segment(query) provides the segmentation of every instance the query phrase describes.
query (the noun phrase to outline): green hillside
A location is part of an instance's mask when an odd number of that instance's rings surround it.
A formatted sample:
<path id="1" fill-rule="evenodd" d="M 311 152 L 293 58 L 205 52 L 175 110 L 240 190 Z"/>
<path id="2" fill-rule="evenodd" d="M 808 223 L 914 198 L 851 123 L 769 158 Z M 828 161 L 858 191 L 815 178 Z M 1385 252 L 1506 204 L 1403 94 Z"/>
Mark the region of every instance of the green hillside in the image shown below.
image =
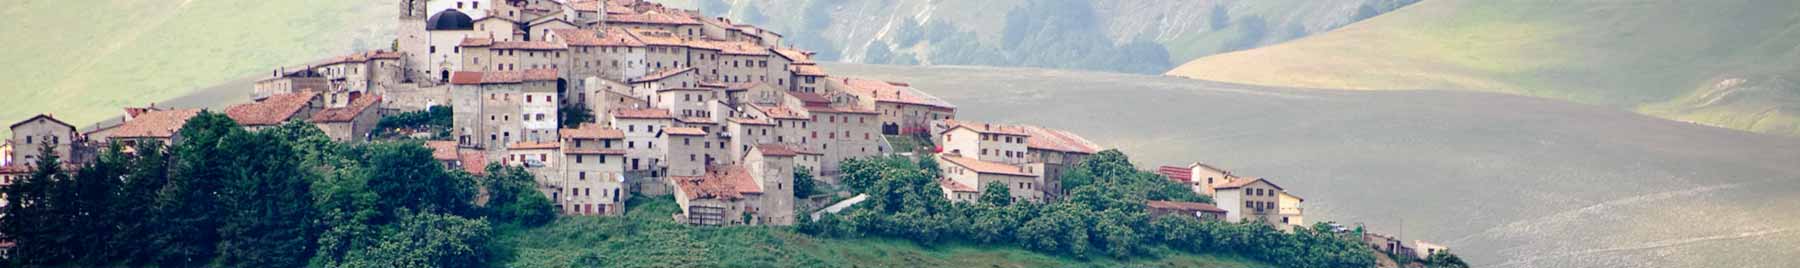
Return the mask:
<path id="1" fill-rule="evenodd" d="M 1512 93 L 1624 108 L 1660 117 L 1759 132 L 1793 135 L 1800 133 L 1800 91 L 1792 81 L 1800 77 L 1800 16 L 1793 15 L 1800 2 L 1735 0 L 1709 1 L 1508 1 L 1440 0 L 1420 3 L 1327 33 L 1283 44 L 1198 59 L 1173 70 L 1168 74 L 1202 79 L 1265 85 L 1355 89 L 1463 89 Z"/>
<path id="2" fill-rule="evenodd" d="M 0 36 L 9 36 L 0 55 L 9 62 L 0 65 L 0 99 L 0 121 L 11 122 L 40 113 L 52 113 L 73 124 L 84 125 L 123 113 L 119 108 L 128 105 L 140 106 L 185 94 L 196 89 L 238 78 L 257 76 L 278 65 L 295 64 L 361 48 L 380 48 L 389 46 L 394 4 L 369 5 L 370 1 L 337 0 L 281 1 L 237 0 L 126 1 L 75 0 L 56 1 L 10 1 L 0 9 Z"/>
<path id="3" fill-rule="evenodd" d="M 633 204 L 626 216 L 618 218 L 590 217 L 564 217 L 549 225 L 530 229 L 502 229 L 496 256 L 505 256 L 497 266 L 518 267 L 907 267 L 1263 267 L 1269 265 L 1242 258 L 1192 254 L 1169 250 L 1158 250 L 1159 258 L 1143 258 L 1123 261 L 1104 258 L 1085 261 L 1039 253 L 1008 246 L 983 246 L 959 245 L 925 248 L 904 240 L 867 238 L 863 239 L 842 239 L 818 238 L 778 228 L 756 227 L 695 228 L 675 223 L 668 216 L 680 212 L 673 199 L 665 196 Z"/>

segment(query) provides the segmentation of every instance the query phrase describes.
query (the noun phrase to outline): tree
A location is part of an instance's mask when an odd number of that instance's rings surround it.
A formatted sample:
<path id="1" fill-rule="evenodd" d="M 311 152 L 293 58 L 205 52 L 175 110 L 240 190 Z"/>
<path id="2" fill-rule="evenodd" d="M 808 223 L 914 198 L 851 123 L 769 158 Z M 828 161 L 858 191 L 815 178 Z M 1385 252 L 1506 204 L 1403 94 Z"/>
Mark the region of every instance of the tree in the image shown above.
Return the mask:
<path id="1" fill-rule="evenodd" d="M 808 198 L 816 194 L 816 182 L 809 168 L 802 166 L 797 166 L 794 170 L 794 177 L 793 188 L 794 196 L 801 199 Z"/>
<path id="2" fill-rule="evenodd" d="M 1448 250 L 1441 250 L 1427 257 L 1424 261 L 1427 267 L 1436 268 L 1467 268 L 1471 267 L 1458 256 L 1453 254 Z"/>
<path id="3" fill-rule="evenodd" d="M 114 257 L 128 263 L 140 263 L 150 260 L 159 250 L 144 243 L 153 239 L 153 235 L 160 227 L 144 219 L 153 219 L 156 199 L 159 191 L 167 184 L 169 168 L 168 157 L 162 143 L 153 141 L 139 142 L 134 148 L 135 157 L 131 158 L 123 186 L 111 201 L 114 218 L 108 220 L 117 226 L 117 236 L 111 241 Z"/>
<path id="4" fill-rule="evenodd" d="M 383 230 L 378 242 L 368 248 L 352 251 L 342 267 L 354 268 L 373 267 L 435 267 L 454 268 L 486 266 L 488 249 L 487 244 L 493 239 L 490 225 L 485 221 L 460 217 L 453 215 L 431 213 L 411 214 L 407 211 L 399 221 Z"/>
<path id="5" fill-rule="evenodd" d="M 6 217 L 0 217 L 0 232 L 16 243 L 17 247 L 12 254 L 15 262 L 27 265 L 52 265 L 65 263 L 74 259 L 75 249 L 70 243 L 74 240 L 61 228 L 68 220 L 68 208 L 62 207 L 57 200 L 66 187 L 60 181 L 68 180 L 60 165 L 60 158 L 50 146 L 43 146 L 36 162 L 32 164 L 33 169 L 31 175 L 14 182 L 14 184 L 5 188 L 7 203 L 5 209 Z"/>
<path id="6" fill-rule="evenodd" d="M 996 206 L 1007 206 L 1011 204 L 1012 200 L 1012 196 L 1008 187 L 1005 183 L 998 181 L 994 181 L 985 186 L 980 200 L 981 203 Z"/>
<path id="7" fill-rule="evenodd" d="M 226 266 L 255 267 L 289 267 L 304 266 L 314 247 L 313 219 L 314 211 L 309 174 L 302 170 L 301 163 L 290 144 L 272 135 L 235 131 L 219 141 L 218 148 L 234 153 L 225 157 L 226 161 L 212 168 L 222 171 L 222 188 L 217 194 L 224 213 L 220 223 L 219 262 Z"/>
<path id="8" fill-rule="evenodd" d="M 453 176 L 437 161 L 431 158 L 432 152 L 417 142 L 371 144 L 366 150 L 363 160 L 369 165 L 368 186 L 379 198 L 376 203 L 378 211 L 390 216 L 395 215 L 398 208 L 423 213 L 443 213 L 466 216 L 471 210 L 473 196 L 475 192 L 474 183 L 470 178 Z"/>
<path id="9" fill-rule="evenodd" d="M 486 180 L 490 195 L 487 205 L 488 216 L 493 220 L 526 226 L 539 226 L 554 220 L 556 216 L 556 212 L 551 200 L 537 190 L 536 178 L 522 167 L 504 167 L 498 164 L 488 164 Z"/>
<path id="10" fill-rule="evenodd" d="M 559 110 L 560 126 L 564 128 L 576 128 L 585 123 L 593 123 L 595 119 L 592 111 L 583 105 L 563 105 Z"/>
<path id="11" fill-rule="evenodd" d="M 230 133 L 244 131 L 231 119 L 223 114 L 208 112 L 202 112 L 189 120 L 177 134 L 183 141 L 175 145 L 173 153 L 175 157 L 169 181 L 159 194 L 155 220 L 160 228 L 153 241 L 155 246 L 161 250 L 157 260 L 167 266 L 193 266 L 210 261 L 214 255 L 218 239 L 218 228 L 222 212 L 215 194 L 221 187 L 220 179 L 226 176 L 223 170 L 215 168 L 225 163 L 228 156 L 238 152 L 222 150 L 217 146 L 219 141 Z"/>
<path id="12" fill-rule="evenodd" d="M 91 264 L 103 264 L 113 259 L 112 241 L 117 233 L 116 226 L 110 221 L 115 218 L 110 201 L 114 201 L 122 183 L 120 179 L 127 171 L 128 159 L 120 150 L 119 146 L 115 144 L 108 147 L 94 164 L 83 167 L 73 176 L 74 180 L 65 182 L 73 188 L 69 195 L 62 195 L 51 202 L 72 208 L 66 218 L 68 221 L 62 224 L 60 232 L 68 233 L 67 237 L 75 238 L 72 245 L 79 262 Z"/>

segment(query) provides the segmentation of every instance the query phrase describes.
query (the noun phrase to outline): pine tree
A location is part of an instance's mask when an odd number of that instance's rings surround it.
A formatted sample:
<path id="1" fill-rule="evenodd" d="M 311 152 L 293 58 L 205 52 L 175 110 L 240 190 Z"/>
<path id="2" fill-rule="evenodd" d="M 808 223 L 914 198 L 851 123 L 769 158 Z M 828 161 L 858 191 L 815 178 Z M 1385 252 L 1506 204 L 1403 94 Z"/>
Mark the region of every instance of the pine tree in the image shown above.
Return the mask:
<path id="1" fill-rule="evenodd" d="M 140 142 L 135 148 L 135 157 L 130 159 L 128 171 L 120 191 L 111 203 L 114 218 L 110 220 L 117 228 L 117 234 L 110 242 L 114 258 L 132 264 L 142 263 L 155 256 L 158 250 L 144 242 L 151 241 L 153 232 L 161 228 L 152 222 L 144 220 L 153 218 L 157 193 L 167 183 L 168 159 L 163 146 L 160 142 Z"/>
<path id="2" fill-rule="evenodd" d="M 52 202 L 69 204 L 73 208 L 71 218 L 61 228 L 76 240 L 74 245 L 77 261 L 99 265 L 113 260 L 111 242 L 118 230 L 113 221 L 117 218 L 110 202 L 117 199 L 115 196 L 121 188 L 121 179 L 127 171 L 128 160 L 118 145 L 112 144 L 95 163 L 84 167 L 72 177 L 75 179 L 69 182 L 73 188 L 72 195 L 61 198 L 68 200 Z"/>
<path id="3" fill-rule="evenodd" d="M 220 219 L 219 263 L 225 266 L 244 267 L 293 267 L 304 266 L 313 248 L 313 211 L 310 183 L 293 148 L 285 142 L 267 135 L 240 131 L 234 131 L 221 140 L 217 147 L 221 150 L 235 153 L 224 157 L 227 161 L 214 168 L 223 174 L 218 198 L 224 213 Z"/>
<path id="4" fill-rule="evenodd" d="M 73 248 L 68 244 L 72 239 L 68 238 L 62 228 L 67 219 L 65 209 L 55 201 L 62 187 L 57 184 L 67 179 L 60 165 L 60 158 L 49 146 L 45 146 L 33 168 L 32 174 L 15 182 L 5 190 L 8 203 L 5 208 L 6 217 L 0 217 L 0 232 L 18 245 L 13 253 L 15 262 L 27 265 L 48 265 L 61 264 L 73 259 Z"/>
<path id="5" fill-rule="evenodd" d="M 189 120 L 177 134 L 182 140 L 173 147 L 174 160 L 169 181 L 159 194 L 155 216 L 159 229 L 153 240 L 160 251 L 158 261 L 167 266 L 194 266 L 207 263 L 214 257 L 218 238 L 219 219 L 222 213 L 216 194 L 221 188 L 221 179 L 226 175 L 223 170 L 216 168 L 226 162 L 227 157 L 238 152 L 225 151 L 218 147 L 219 141 L 232 132 L 244 131 L 231 119 L 223 114 L 203 112 Z"/>

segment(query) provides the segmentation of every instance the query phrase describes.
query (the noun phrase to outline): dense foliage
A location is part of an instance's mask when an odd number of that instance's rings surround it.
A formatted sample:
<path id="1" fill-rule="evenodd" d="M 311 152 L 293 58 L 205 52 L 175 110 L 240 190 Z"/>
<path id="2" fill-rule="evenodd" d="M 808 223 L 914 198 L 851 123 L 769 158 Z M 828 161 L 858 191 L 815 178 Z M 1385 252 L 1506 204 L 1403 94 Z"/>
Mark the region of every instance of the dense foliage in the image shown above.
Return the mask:
<path id="1" fill-rule="evenodd" d="M 449 171 L 431 157 L 431 151 L 414 141 L 360 145 L 337 144 L 311 125 L 297 122 L 259 131 L 247 131 L 222 114 L 203 113 L 193 118 L 178 132 L 179 140 L 166 151 L 163 144 L 147 140 L 127 149 L 115 144 L 91 162 L 70 171 L 57 164 L 60 157 L 50 150 L 35 166 L 37 172 L 5 189 L 8 203 L 0 220 L 0 233 L 18 244 L 9 264 L 25 266 L 305 267 L 485 267 L 492 239 L 490 217 L 511 224 L 541 224 L 554 218 L 554 210 L 536 189 L 528 174 L 519 182 L 522 171 L 494 172 L 492 191 L 502 208 L 475 207 L 476 177 L 459 171 Z"/>
<path id="2" fill-rule="evenodd" d="M 377 123 L 375 135 L 385 137 L 408 133 L 428 133 L 435 138 L 448 138 L 450 131 L 453 126 L 453 109 L 447 106 L 439 105 L 423 110 L 406 112 L 384 117 Z"/>
<path id="3" fill-rule="evenodd" d="M 1137 170 L 1122 153 L 1111 149 L 1092 156 L 1069 169 L 1063 183 L 1071 193 L 1062 200 L 1043 203 L 1010 203 L 1005 191 L 989 190 L 978 203 L 951 203 L 945 199 L 936 181 L 935 165 L 929 159 L 917 162 L 897 157 L 850 160 L 843 163 L 843 180 L 852 190 L 870 195 L 869 201 L 840 215 L 824 215 L 817 221 L 799 226 L 801 232 L 834 237 L 878 236 L 907 239 L 923 245 L 939 245 L 966 242 L 984 244 L 1015 245 L 1027 249 L 1085 259 L 1100 256 L 1123 259 L 1147 255 L 1161 247 L 1196 253 L 1234 253 L 1288 267 L 1373 267 L 1374 255 L 1351 235 L 1332 233 L 1323 225 L 1287 233 L 1259 223 L 1204 222 L 1175 216 L 1151 221 L 1143 205 L 1149 200 L 1212 201 L 1151 173 Z"/>
<path id="4" fill-rule="evenodd" d="M 583 105 L 564 105 L 558 109 L 560 122 L 559 125 L 563 128 L 578 128 L 581 123 L 594 122 L 595 116 L 590 109 Z"/>
<path id="5" fill-rule="evenodd" d="M 817 193 L 817 182 L 812 174 L 810 168 L 804 167 L 796 167 L 794 170 L 794 176 L 793 191 L 796 198 L 808 198 Z"/>

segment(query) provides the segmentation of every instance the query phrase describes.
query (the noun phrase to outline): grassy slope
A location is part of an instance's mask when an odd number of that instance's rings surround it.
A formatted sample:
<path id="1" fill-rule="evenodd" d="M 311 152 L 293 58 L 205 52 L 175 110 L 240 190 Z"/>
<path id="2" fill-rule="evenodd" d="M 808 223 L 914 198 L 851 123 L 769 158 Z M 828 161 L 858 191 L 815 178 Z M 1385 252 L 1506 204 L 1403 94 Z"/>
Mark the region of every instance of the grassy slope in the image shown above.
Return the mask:
<path id="1" fill-rule="evenodd" d="M 50 113 L 79 126 L 120 114 L 121 106 L 146 104 L 189 93 L 201 87 L 259 74 L 278 65 L 300 63 L 352 50 L 360 38 L 363 47 L 386 48 L 391 35 L 392 4 L 369 5 L 367 0 L 270 1 L 250 0 L 121 1 L 113 0 L 77 0 L 57 1 L 29 0 L 8 2 L 0 11 L 0 35 L 11 36 L 0 53 L 9 63 L 0 65 L 0 101 L 0 121 L 11 122 L 39 113 Z"/>
<path id="2" fill-rule="evenodd" d="M 1800 58 L 1800 18 L 1792 13 L 1800 4 L 1790 1 L 1510 1 L 1438 0 L 1416 4 L 1333 32 L 1275 46 L 1203 58 L 1174 69 L 1169 74 L 1205 79 L 1255 84 L 1350 89 L 1467 89 L 1503 92 L 1614 106 L 1665 117 L 1770 133 L 1800 134 L 1793 112 L 1800 110 L 1789 102 L 1756 101 L 1771 99 L 1791 100 L 1796 95 L 1794 87 L 1769 87 L 1765 90 L 1721 89 L 1751 96 L 1742 101 L 1707 102 L 1708 89 L 1721 79 L 1745 78 L 1758 85 L 1779 85 L 1794 78 L 1795 64 Z"/>
<path id="3" fill-rule="evenodd" d="M 669 215 L 679 211 L 673 200 L 665 196 L 633 206 L 624 218 L 565 217 L 547 226 L 529 229 L 501 228 L 499 255 L 512 257 L 501 259 L 497 266 L 516 267 L 579 267 L 598 266 L 621 267 L 1058 267 L 1081 266 L 1114 267 L 1123 266 L 1164 267 L 1267 267 L 1267 265 L 1234 257 L 1199 255 L 1161 251 L 1162 258 L 1122 261 L 1106 259 L 1085 262 L 1066 258 L 1035 253 L 1018 248 L 962 245 L 922 248 L 909 242 L 885 239 L 821 239 L 795 233 L 786 229 L 757 227 L 691 228 L 673 223 Z"/>

